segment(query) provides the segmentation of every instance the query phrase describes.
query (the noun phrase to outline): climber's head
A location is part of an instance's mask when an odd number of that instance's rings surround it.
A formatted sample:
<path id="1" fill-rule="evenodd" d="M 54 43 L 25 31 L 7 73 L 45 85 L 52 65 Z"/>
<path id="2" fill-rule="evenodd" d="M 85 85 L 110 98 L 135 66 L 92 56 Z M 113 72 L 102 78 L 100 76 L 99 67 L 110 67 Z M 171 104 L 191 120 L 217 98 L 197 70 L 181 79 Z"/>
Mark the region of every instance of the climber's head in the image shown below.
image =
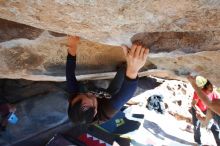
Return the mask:
<path id="1" fill-rule="evenodd" d="M 202 76 L 197 76 L 196 78 L 196 82 L 197 86 L 201 88 L 205 91 L 212 92 L 213 90 L 213 86 L 210 81 Z"/>
<path id="2" fill-rule="evenodd" d="M 70 119 L 73 123 L 77 125 L 80 124 L 87 124 L 92 123 L 95 116 L 97 112 L 97 100 L 95 96 L 90 94 L 84 93 L 80 94 L 78 94 L 72 98 L 69 102 L 68 115 Z"/>

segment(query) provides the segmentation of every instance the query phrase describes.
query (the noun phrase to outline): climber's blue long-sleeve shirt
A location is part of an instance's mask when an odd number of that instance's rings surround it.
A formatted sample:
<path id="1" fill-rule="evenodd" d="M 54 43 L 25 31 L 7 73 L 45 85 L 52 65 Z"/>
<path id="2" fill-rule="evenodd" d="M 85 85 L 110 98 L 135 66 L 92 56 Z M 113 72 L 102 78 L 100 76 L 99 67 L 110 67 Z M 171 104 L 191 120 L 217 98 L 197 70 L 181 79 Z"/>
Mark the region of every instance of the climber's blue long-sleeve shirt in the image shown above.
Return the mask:
<path id="1" fill-rule="evenodd" d="M 118 110 L 120 110 L 123 105 L 131 98 L 132 98 L 135 91 L 137 87 L 138 79 L 130 79 L 126 77 L 125 78 L 121 87 L 118 93 L 111 97 L 113 98 L 109 99 L 97 99 L 98 101 L 98 107 L 96 119 L 99 121 L 105 121 L 112 117 L 114 115 L 115 115 Z M 76 61 L 76 56 L 71 56 L 69 53 L 67 57 L 66 70 L 66 75 L 68 90 L 71 96 L 75 95 L 80 92 L 79 89 L 79 85 L 75 75 Z"/>

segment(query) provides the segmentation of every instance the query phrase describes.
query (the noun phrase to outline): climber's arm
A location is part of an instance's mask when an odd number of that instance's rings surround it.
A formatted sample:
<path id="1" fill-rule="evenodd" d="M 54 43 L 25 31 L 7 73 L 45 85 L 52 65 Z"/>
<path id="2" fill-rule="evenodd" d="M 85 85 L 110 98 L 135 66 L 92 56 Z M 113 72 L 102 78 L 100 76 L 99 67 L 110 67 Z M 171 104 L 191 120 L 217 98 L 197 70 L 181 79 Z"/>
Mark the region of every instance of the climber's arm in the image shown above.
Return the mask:
<path id="1" fill-rule="evenodd" d="M 73 36 L 69 37 L 68 38 L 68 53 L 66 65 L 66 76 L 68 91 L 70 94 L 74 94 L 74 93 L 78 92 L 79 89 L 77 80 L 75 75 L 76 61 L 76 55 L 77 45 L 79 41 L 79 37 Z"/>

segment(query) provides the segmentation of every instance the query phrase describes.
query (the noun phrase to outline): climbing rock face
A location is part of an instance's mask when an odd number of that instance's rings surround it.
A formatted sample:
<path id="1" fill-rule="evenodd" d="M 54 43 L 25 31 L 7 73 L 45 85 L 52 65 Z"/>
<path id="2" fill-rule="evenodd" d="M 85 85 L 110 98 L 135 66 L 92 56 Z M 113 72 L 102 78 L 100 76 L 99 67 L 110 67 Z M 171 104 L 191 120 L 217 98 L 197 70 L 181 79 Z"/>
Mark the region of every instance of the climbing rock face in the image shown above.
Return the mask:
<path id="1" fill-rule="evenodd" d="M 95 0 L 51 0 L 45 1 L 37 0 L 0 0 L 0 17 L 6 19 L 33 26 L 39 28 L 67 34 L 76 34 L 92 41 L 104 43 L 112 45 L 119 45 L 126 42 L 135 34 L 142 32 L 171 32 L 176 31 L 180 32 L 191 31 L 215 31 L 220 29 L 220 2 L 217 0 L 190 0 L 186 1 L 172 0 L 144 0 L 146 1 L 139 0 L 135 1 L 129 0 L 111 0 L 107 1 Z"/>
<path id="2" fill-rule="evenodd" d="M 80 1 L 64 0 L 44 1 L 22 0 L 18 1 L 14 0 L 0 0 L 0 65 L 1 69 L 0 74 L 0 78 L 21 78 L 31 80 L 40 80 L 61 81 L 65 81 L 66 40 L 66 34 L 82 36 L 82 40 L 79 46 L 77 61 L 77 75 L 111 72 L 116 70 L 116 65 L 124 61 L 123 53 L 119 45 L 124 44 L 128 45 L 133 41 L 138 40 L 142 41 L 145 46 L 150 48 L 150 54 L 144 70 L 148 70 L 145 75 L 151 75 L 165 78 L 185 80 L 185 75 L 190 72 L 195 72 L 208 78 L 216 85 L 220 85 L 219 61 L 220 37 L 220 2 L 217 0 L 190 0 L 186 1 L 168 0 L 161 0 L 155 1 L 151 0 L 141 1 L 126 1 L 122 0 L 116 1 L 84 0 Z"/>
<path id="3" fill-rule="evenodd" d="M 0 78 L 10 78 L 14 79 L 21 78 L 30 80 L 65 81 L 65 76 L 66 48 L 66 35 L 36 28 L 6 20 L 0 18 L 0 65 L 1 69 L 0 74 Z M 220 31 L 200 31 L 198 32 L 165 32 L 141 33 L 134 35 L 131 39 L 132 41 L 139 40 L 143 41 L 144 45 L 150 48 L 150 53 L 149 58 L 145 66 L 144 70 L 147 70 L 146 75 L 150 75 L 160 77 L 174 79 L 185 79 L 184 75 L 191 71 L 196 72 L 209 78 L 214 84 L 219 85 L 219 80 L 220 76 L 219 71 L 220 69 L 218 63 L 220 52 L 219 53 L 220 43 Z M 83 75 L 97 73 L 111 72 L 116 70 L 116 65 L 124 61 L 123 52 L 120 47 L 116 46 L 105 45 L 98 43 L 82 39 L 78 49 L 77 62 L 77 75 Z"/>
<path id="4" fill-rule="evenodd" d="M 41 80 L 64 81 L 65 79 L 65 66 L 67 51 L 66 42 L 67 38 L 65 34 L 60 34 L 39 29 L 5 20 L 0 19 L 0 57 L 0 68 L 1 66 L 0 77 L 3 78 L 23 78 L 31 80 Z M 124 61 L 123 52 L 119 47 L 110 46 L 92 42 L 82 39 L 78 49 L 77 62 L 77 74 L 82 74 L 102 72 L 115 70 L 117 63 Z"/>

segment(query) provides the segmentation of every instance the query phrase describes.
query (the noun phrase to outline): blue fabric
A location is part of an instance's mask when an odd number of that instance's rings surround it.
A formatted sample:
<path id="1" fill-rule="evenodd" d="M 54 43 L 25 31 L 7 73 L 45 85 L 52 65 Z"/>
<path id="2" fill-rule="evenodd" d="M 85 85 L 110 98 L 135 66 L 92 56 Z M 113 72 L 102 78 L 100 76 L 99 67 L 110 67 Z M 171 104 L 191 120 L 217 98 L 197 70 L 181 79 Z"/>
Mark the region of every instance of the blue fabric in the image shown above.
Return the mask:
<path id="1" fill-rule="evenodd" d="M 18 122 L 18 118 L 15 113 L 11 113 L 8 118 L 8 122 L 12 124 L 16 124 Z"/>
<path id="2" fill-rule="evenodd" d="M 216 114 L 215 113 L 213 118 L 218 126 L 220 126 L 220 116 Z"/>
<path id="3" fill-rule="evenodd" d="M 200 127 L 201 123 L 200 122 L 197 118 L 196 116 L 196 112 L 194 108 L 192 108 L 192 120 L 194 128 L 193 131 L 194 129 L 194 141 L 198 143 L 199 144 L 201 144 L 201 141 L 200 136 L 201 138 Z"/>
<path id="4" fill-rule="evenodd" d="M 126 115 L 122 112 L 120 111 L 115 115 L 108 121 L 100 125 L 100 126 L 109 132 L 112 133 L 117 129 L 117 126 L 115 120 L 118 119 L 123 119 L 125 116 Z"/>
<path id="5" fill-rule="evenodd" d="M 136 91 L 137 85 L 137 80 L 134 80 L 128 79 L 126 76 L 125 79 L 119 92 L 110 99 L 110 103 L 113 107 L 115 110 L 119 110 L 126 102 L 132 98 L 135 91 Z"/>
<path id="6" fill-rule="evenodd" d="M 70 94 L 74 94 L 78 92 L 79 92 L 79 85 L 77 80 L 76 79 L 75 73 L 76 63 L 76 56 L 71 56 L 69 53 L 67 57 L 66 68 L 66 76 L 68 91 Z"/>
<path id="7" fill-rule="evenodd" d="M 194 138 L 195 142 L 198 142 L 196 143 L 201 144 L 201 143 L 200 136 L 201 138 L 200 128 L 201 122 L 197 119 L 196 114 L 196 112 L 194 108 L 192 108 L 192 117 L 194 128 Z M 214 117 L 214 121 L 215 121 L 211 127 L 211 130 L 214 136 L 217 146 L 220 146 L 220 129 L 218 124 L 215 119 Z"/>
<path id="8" fill-rule="evenodd" d="M 129 79 L 129 78 L 125 76 L 125 69 L 123 69 L 118 72 L 115 78 L 107 90 L 113 94 L 111 100 L 110 98 L 109 102 L 115 110 L 120 110 L 121 107 L 131 98 L 132 98 L 135 91 L 137 87 L 138 82 L 138 78 L 134 79 Z M 75 75 L 76 61 L 76 56 L 71 56 L 69 53 L 67 57 L 66 70 L 66 78 L 67 82 L 68 90 L 70 94 L 75 94 L 79 92 L 80 92 L 80 87 Z"/>
<path id="9" fill-rule="evenodd" d="M 113 107 L 116 110 L 120 110 L 123 105 L 129 100 L 133 97 L 133 95 L 136 90 L 138 82 L 138 79 L 129 79 L 129 78 L 125 76 L 126 68 L 125 66 L 121 66 L 118 70 L 116 75 L 112 81 L 111 82 L 107 90 L 112 96 L 112 97 L 109 102 Z"/>
<path id="10" fill-rule="evenodd" d="M 124 134 L 138 129 L 140 126 L 141 125 L 140 122 L 132 120 L 130 120 L 125 117 L 125 113 L 124 113 L 121 111 L 120 111 L 115 115 L 108 121 L 100 125 L 100 126 L 106 130 L 111 133 L 118 134 Z"/>
<path id="11" fill-rule="evenodd" d="M 220 146 L 220 136 L 219 133 L 220 135 L 220 130 L 218 125 L 216 125 L 218 124 L 214 122 L 214 123 L 211 128 L 211 130 L 215 139 L 217 146 Z"/>
<path id="12" fill-rule="evenodd" d="M 113 96 L 117 94 L 121 88 L 125 78 L 125 69 L 126 71 L 125 65 L 123 68 L 123 66 L 119 68 L 114 78 L 111 82 L 108 88 L 107 87 L 107 92 L 111 94 L 111 96 Z"/>

